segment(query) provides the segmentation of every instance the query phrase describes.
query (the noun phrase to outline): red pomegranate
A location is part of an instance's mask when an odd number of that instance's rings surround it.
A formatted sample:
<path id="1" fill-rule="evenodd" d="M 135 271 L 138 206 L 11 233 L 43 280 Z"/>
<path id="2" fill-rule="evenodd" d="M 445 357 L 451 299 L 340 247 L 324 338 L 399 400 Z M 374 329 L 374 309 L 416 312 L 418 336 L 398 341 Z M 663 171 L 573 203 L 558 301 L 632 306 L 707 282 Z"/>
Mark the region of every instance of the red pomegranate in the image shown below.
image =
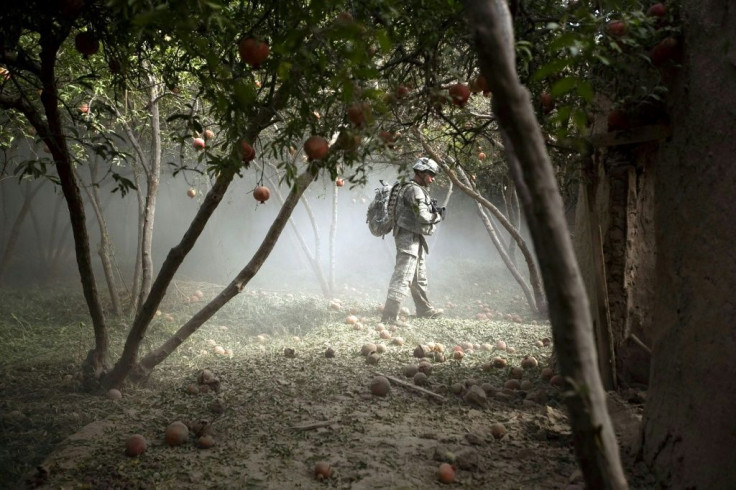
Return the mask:
<path id="1" fill-rule="evenodd" d="M 241 141 L 242 158 L 245 163 L 252 161 L 255 157 L 256 153 L 252 146 L 244 140 Z"/>
<path id="2" fill-rule="evenodd" d="M 470 89 L 465 84 L 458 83 L 449 87 L 448 91 L 450 96 L 453 103 L 454 104 L 460 107 L 464 107 L 470 95 Z"/>
<path id="3" fill-rule="evenodd" d="M 100 46 L 99 41 L 93 33 L 86 31 L 78 33 L 75 37 L 75 48 L 86 58 L 97 53 Z"/>
<path id="4" fill-rule="evenodd" d="M 269 54 L 269 47 L 267 43 L 258 40 L 252 37 L 242 39 L 239 43 L 238 48 L 241 59 L 246 63 L 257 69 L 267 58 Z"/>
<path id="5" fill-rule="evenodd" d="M 327 141 L 322 137 L 317 135 L 312 135 L 304 144 L 304 150 L 309 160 L 316 160 L 323 159 L 327 154 L 329 149 L 329 145 Z"/>
<path id="6" fill-rule="evenodd" d="M 253 193 L 254 198 L 261 203 L 265 203 L 270 197 L 270 191 L 268 187 L 262 186 L 257 186 Z"/>

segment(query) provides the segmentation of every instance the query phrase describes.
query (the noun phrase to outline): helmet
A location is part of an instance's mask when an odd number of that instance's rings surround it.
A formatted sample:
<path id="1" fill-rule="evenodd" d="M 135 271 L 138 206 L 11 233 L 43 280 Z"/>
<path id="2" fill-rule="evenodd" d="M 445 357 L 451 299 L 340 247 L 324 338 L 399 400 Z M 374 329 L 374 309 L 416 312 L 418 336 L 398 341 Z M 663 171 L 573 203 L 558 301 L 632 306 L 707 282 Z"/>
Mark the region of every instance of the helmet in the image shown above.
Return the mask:
<path id="1" fill-rule="evenodd" d="M 417 172 L 430 172 L 434 174 L 438 174 L 440 169 L 438 164 L 433 160 L 426 157 L 422 157 L 413 164 L 413 170 Z"/>

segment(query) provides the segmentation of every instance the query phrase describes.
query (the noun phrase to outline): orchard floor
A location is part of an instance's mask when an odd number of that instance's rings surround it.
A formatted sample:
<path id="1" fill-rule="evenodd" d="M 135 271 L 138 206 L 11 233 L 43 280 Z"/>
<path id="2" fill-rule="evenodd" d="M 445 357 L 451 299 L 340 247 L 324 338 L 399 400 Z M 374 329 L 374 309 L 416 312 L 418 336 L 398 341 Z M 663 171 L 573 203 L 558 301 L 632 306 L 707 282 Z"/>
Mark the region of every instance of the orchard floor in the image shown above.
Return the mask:
<path id="1" fill-rule="evenodd" d="M 381 338 L 376 328 L 380 320 L 375 297 L 346 287 L 336 300 L 284 291 L 248 290 L 236 298 L 155 369 L 145 386 L 124 385 L 121 398 L 113 401 L 105 394 L 84 394 L 79 385 L 79 366 L 91 344 L 92 330 L 81 298 L 47 290 L 4 290 L 0 324 L 2 359 L 0 366 L 0 479 L 2 488 L 266 488 L 273 489 L 306 488 L 433 488 L 554 489 L 583 488 L 561 390 L 540 376 L 553 350 L 539 341 L 552 336 L 548 322 L 531 317 L 523 299 L 512 289 L 496 288 L 461 302 L 450 295 L 443 298 L 446 316 L 436 320 L 408 318 L 410 324 Z M 220 290 L 218 285 L 179 281 L 151 326 L 141 351 L 155 347 Z M 610 405 L 622 448 L 622 456 L 631 488 L 656 487 L 632 455 L 644 394 L 631 389 L 610 395 Z M 412 354 L 419 343 L 445 349 L 446 361 L 433 360 L 425 389 L 435 396 L 412 389 L 413 379 L 404 377 L 403 368 L 421 361 Z M 537 358 L 539 366 L 522 371 L 526 390 L 504 388 L 512 369 L 526 356 Z M 181 446 L 171 447 L 163 440 L 167 426 L 178 419 L 191 427 L 189 438 Z M 371 395 L 370 383 L 376 375 L 388 375 L 409 385 L 392 383 L 387 397 Z M 137 458 L 125 456 L 125 442 L 134 433 L 147 439 L 147 451 Z M 119 321 L 110 325 L 113 357 L 120 353 L 127 327 Z M 443 461 L 457 467 L 455 482 L 449 485 L 439 482 L 436 471 Z M 367 342 L 383 346 L 376 365 L 368 363 L 359 351 Z M 206 392 L 193 393 L 205 368 L 218 379 Z M 318 482 L 313 476 L 316 462 L 329 463 L 331 478 Z M 463 343 L 475 344 L 462 360 L 452 359 L 452 348 Z M 197 433 L 208 433 L 214 441 L 212 448 L 199 449 Z M 495 356 L 507 360 L 506 368 L 487 368 Z M 496 438 L 490 431 L 495 422 L 503 425 L 506 434 Z M 197 303 L 187 300 L 199 289 L 205 297 Z M 515 351 L 496 349 L 497 341 L 503 341 Z M 324 354 L 329 346 L 336 352 L 332 359 Z M 395 345 L 394 338 L 403 337 L 403 345 Z M 477 318 L 484 311 L 491 319 Z"/>

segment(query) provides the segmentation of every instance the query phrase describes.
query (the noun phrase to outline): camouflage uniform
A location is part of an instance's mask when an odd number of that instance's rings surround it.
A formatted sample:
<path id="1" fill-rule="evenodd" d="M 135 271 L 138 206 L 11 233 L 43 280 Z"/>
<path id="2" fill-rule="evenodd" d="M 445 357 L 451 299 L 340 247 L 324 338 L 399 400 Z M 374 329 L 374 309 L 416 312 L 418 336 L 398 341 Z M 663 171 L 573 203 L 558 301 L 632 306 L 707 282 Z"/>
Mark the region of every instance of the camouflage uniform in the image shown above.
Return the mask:
<path id="1" fill-rule="evenodd" d="M 427 280 L 425 259 L 428 249 L 425 237 L 433 234 L 437 225 L 442 219 L 440 213 L 432 212 L 429 191 L 413 181 L 403 187 L 397 203 L 396 212 L 396 225 L 393 230 L 397 253 L 395 268 L 390 282 L 387 298 L 387 306 L 391 300 L 400 304 L 410 291 L 415 304 L 417 316 L 434 316 L 438 313 L 430 305 L 427 295 Z M 391 316 L 390 311 L 384 320 Z"/>

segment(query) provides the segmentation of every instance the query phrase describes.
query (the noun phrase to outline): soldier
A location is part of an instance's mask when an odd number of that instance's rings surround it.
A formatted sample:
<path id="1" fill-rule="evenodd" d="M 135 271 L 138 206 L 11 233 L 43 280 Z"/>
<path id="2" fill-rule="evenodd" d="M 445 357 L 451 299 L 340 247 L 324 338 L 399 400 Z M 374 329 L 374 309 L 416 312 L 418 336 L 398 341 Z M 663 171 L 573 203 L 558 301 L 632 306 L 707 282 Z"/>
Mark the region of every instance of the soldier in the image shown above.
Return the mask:
<path id="1" fill-rule="evenodd" d="M 402 301 L 410 291 L 415 304 L 417 317 L 426 318 L 438 318 L 443 312 L 430 306 L 427 294 L 427 280 L 425 262 L 425 255 L 429 252 L 425 236 L 433 235 L 438 223 L 442 220 L 445 209 L 436 207 L 436 202 L 431 199 L 428 189 L 439 170 L 438 164 L 430 158 L 422 157 L 413 165 L 414 177 L 409 183 L 400 188 L 395 210 L 395 225 L 393 229 L 397 255 L 395 267 L 391 279 L 381 321 L 388 324 L 403 325 L 398 316 Z"/>

